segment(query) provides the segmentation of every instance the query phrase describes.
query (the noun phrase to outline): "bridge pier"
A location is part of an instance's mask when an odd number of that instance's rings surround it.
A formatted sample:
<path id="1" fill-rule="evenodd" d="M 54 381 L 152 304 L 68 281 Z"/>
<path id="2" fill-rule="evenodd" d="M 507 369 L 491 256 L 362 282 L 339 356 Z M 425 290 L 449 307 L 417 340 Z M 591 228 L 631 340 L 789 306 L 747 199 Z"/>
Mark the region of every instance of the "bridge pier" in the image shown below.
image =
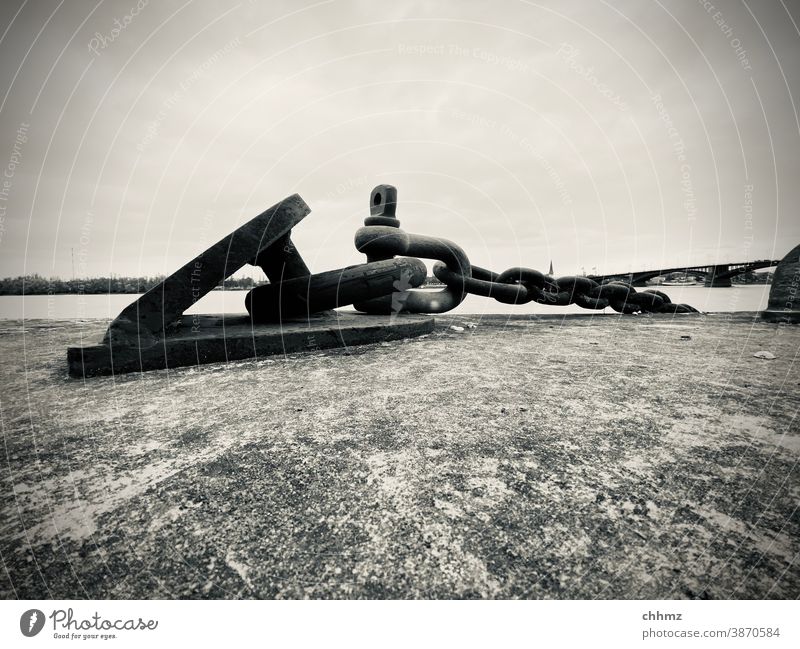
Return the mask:
<path id="1" fill-rule="evenodd" d="M 729 265 L 724 265 L 712 266 L 705 280 L 705 287 L 731 287 L 732 285 L 730 275 L 727 274 L 730 272 Z"/>

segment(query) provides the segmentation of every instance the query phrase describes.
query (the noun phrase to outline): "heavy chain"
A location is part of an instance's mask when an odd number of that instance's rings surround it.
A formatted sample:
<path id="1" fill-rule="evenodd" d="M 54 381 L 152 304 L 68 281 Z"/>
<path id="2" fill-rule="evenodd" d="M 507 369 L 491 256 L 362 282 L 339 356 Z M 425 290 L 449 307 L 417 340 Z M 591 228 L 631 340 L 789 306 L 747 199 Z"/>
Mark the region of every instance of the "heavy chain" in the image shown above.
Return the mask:
<path id="1" fill-rule="evenodd" d="M 672 303 L 669 297 L 661 291 L 650 289 L 640 292 L 627 283 L 612 281 L 601 284 L 587 277 L 577 276 L 549 277 L 534 269 L 519 267 L 509 269 L 500 274 L 472 265 L 472 277 L 464 278 L 437 263 L 434 267 L 434 276 L 449 286 L 465 286 L 468 293 L 494 298 L 500 302 L 511 304 L 523 304 L 533 302 L 555 306 L 564 306 L 575 304 L 585 309 L 600 310 L 609 307 L 620 313 L 631 314 L 640 312 L 663 313 L 690 313 L 698 311 L 689 305 Z"/>
<path id="2" fill-rule="evenodd" d="M 620 313 L 692 313 L 698 311 L 687 304 L 674 304 L 665 293 L 652 289 L 637 292 L 633 286 L 619 281 L 598 282 L 583 276 L 550 277 L 532 268 L 515 267 L 498 274 L 471 264 L 464 250 L 450 240 L 402 231 L 396 215 L 397 189 L 390 185 L 379 185 L 372 190 L 370 197 L 370 215 L 355 235 L 355 248 L 367 256 L 367 263 L 318 274 L 311 275 L 287 235 L 282 249 L 268 248 L 255 260 L 268 274 L 271 283 L 256 287 L 246 296 L 246 308 L 255 321 L 271 321 L 315 313 L 351 303 L 359 311 L 372 314 L 425 313 L 444 313 L 456 307 L 470 294 L 488 297 L 507 304 L 525 304 L 531 302 L 555 306 L 577 305 L 585 309 L 600 310 L 609 307 Z M 447 287 L 436 291 L 414 289 L 422 285 L 426 274 L 425 265 L 419 258 L 436 260 L 432 273 Z"/>
<path id="3" fill-rule="evenodd" d="M 659 313 L 690 313 L 698 311 L 687 304 L 674 304 L 665 293 L 652 289 L 639 292 L 631 285 L 617 281 L 609 281 L 601 284 L 587 277 L 571 276 L 553 278 L 533 269 L 521 267 L 511 268 L 499 274 L 471 264 L 463 250 L 456 244 L 447 240 L 407 233 L 400 229 L 396 213 L 397 189 L 390 185 L 381 185 L 372 190 L 370 201 L 371 216 L 365 219 L 365 225 L 355 233 L 356 249 L 367 254 L 368 261 L 386 260 L 395 255 L 411 255 L 440 260 L 433 266 L 433 274 L 448 287 L 435 293 L 408 290 L 409 296 L 402 301 L 401 312 L 418 313 L 441 313 L 449 310 L 461 303 L 467 294 L 489 297 L 506 304 L 524 304 L 530 302 L 555 306 L 577 305 L 586 309 L 599 310 L 609 307 L 620 313 L 631 314 L 640 312 Z M 391 295 L 355 305 L 356 309 L 370 313 L 387 313 L 392 303 Z M 394 297 L 395 309 L 398 300 Z"/>

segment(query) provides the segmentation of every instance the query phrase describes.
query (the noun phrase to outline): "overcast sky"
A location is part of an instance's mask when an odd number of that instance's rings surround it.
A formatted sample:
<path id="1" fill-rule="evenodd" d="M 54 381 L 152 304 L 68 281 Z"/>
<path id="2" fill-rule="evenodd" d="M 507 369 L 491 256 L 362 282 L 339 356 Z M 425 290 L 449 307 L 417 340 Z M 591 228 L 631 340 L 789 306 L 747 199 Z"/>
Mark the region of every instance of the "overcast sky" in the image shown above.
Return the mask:
<path id="1" fill-rule="evenodd" d="M 167 274 L 233 229 L 287 195 L 298 192 L 313 209 L 293 237 L 314 272 L 364 261 L 353 247 L 353 233 L 367 214 L 370 189 L 383 182 L 399 187 L 398 215 L 406 231 L 447 237 L 462 245 L 473 263 L 500 271 L 516 264 L 545 270 L 552 258 L 556 273 L 609 272 L 663 265 L 780 257 L 800 241 L 800 32 L 798 3 L 701 1 L 529 2 L 366 2 L 144 2 L 5 2 L 0 25 L 0 166 L 0 277 L 30 273 L 71 277 L 73 249 L 77 276 Z"/>

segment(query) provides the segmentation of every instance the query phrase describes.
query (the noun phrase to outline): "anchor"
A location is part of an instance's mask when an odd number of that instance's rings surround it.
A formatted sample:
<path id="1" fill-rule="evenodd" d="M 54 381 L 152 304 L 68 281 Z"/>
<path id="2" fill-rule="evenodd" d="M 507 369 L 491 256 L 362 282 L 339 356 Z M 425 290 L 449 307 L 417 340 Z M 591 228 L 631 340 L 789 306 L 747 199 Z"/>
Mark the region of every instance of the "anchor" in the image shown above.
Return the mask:
<path id="1" fill-rule="evenodd" d="M 355 247 L 368 258 L 365 263 L 313 275 L 291 239 L 292 230 L 312 211 L 297 193 L 267 209 L 200 254 L 124 309 L 110 325 L 101 343 L 68 348 L 69 374 L 74 377 L 151 370 L 377 342 L 431 333 L 435 323 L 429 314 L 446 313 L 459 305 L 468 294 L 490 297 L 507 304 L 539 303 L 560 306 L 574 304 L 589 310 L 609 307 L 622 314 L 647 313 L 681 314 L 698 312 L 689 305 L 672 303 L 667 295 L 654 289 L 637 292 L 632 285 L 612 280 L 599 283 L 588 277 L 571 276 L 554 278 L 532 268 L 514 267 L 499 274 L 471 264 L 463 248 L 446 239 L 404 232 L 396 215 L 397 189 L 390 185 L 378 185 L 370 193 L 370 214 L 355 235 Z M 270 282 L 251 289 L 244 299 L 248 315 L 207 315 L 187 317 L 184 311 L 247 263 L 261 267 Z M 420 290 L 428 271 L 419 257 L 436 260 L 432 272 L 446 287 L 438 291 Z M 336 308 L 353 304 L 356 312 L 336 312 Z"/>
<path id="2" fill-rule="evenodd" d="M 332 311 L 337 307 L 393 293 L 398 285 L 420 286 L 426 278 L 426 268 L 420 260 L 409 258 L 383 260 L 313 275 L 291 239 L 291 231 L 312 211 L 299 195 L 295 194 L 277 203 L 208 248 L 129 305 L 112 321 L 100 343 L 67 348 L 68 370 L 71 377 L 122 373 L 237 360 L 316 349 L 351 346 L 421 335 L 433 331 L 434 323 L 430 316 L 376 317 Z M 247 294 L 246 305 L 249 315 L 184 315 L 184 311 L 249 262 L 262 268 L 270 282 Z"/>

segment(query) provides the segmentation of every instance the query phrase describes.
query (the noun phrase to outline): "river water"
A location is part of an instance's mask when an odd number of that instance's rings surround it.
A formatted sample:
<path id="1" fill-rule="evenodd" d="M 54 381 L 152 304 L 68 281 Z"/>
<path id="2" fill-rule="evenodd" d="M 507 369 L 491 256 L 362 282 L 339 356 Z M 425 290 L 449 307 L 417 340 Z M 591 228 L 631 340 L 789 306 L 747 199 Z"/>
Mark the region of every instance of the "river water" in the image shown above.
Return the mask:
<path id="1" fill-rule="evenodd" d="M 0 296 L 0 319 L 76 319 L 99 318 L 112 319 L 125 307 L 140 296 L 132 294 L 106 294 L 102 295 L 72 295 Z M 757 311 L 766 308 L 770 285 L 741 285 L 728 288 L 707 288 L 702 286 L 672 287 L 660 287 L 676 303 L 687 303 L 702 311 L 713 312 Z M 533 303 L 522 305 L 509 305 L 500 303 L 492 299 L 469 295 L 461 305 L 451 312 L 463 314 L 544 314 L 589 313 L 575 305 L 564 307 L 555 307 Z M 188 313 L 245 313 L 244 302 L 246 291 L 213 291 L 189 308 Z M 603 311 L 612 313 L 610 308 Z"/>

